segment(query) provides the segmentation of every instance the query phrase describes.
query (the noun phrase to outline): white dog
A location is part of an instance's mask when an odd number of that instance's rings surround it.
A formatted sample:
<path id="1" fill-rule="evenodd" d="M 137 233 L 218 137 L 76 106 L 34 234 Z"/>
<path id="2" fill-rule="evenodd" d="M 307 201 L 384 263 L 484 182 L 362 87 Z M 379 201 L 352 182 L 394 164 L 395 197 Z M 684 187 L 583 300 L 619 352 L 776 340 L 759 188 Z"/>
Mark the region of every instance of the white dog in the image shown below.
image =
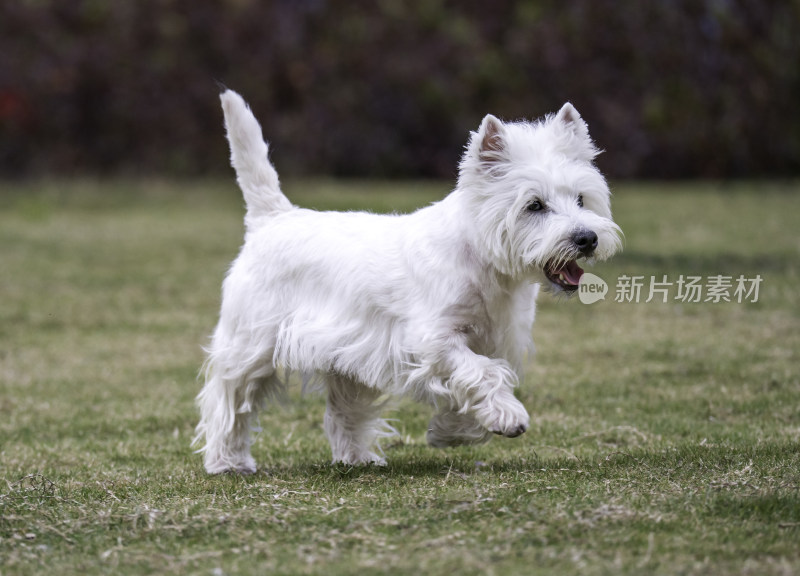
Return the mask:
<path id="1" fill-rule="evenodd" d="M 201 412 L 195 442 L 202 442 L 206 471 L 253 473 L 257 468 L 250 451 L 250 430 L 257 410 L 283 390 L 282 377 L 293 371 L 322 381 L 328 393 L 324 425 L 336 463 L 385 463 L 377 440 L 393 431 L 380 416 L 386 395 L 409 395 L 436 408 L 426 437 L 430 444 L 439 447 L 485 442 L 494 433 L 515 438 L 529 426 L 529 413 L 514 396 L 525 352 L 530 349 L 536 299 L 540 283 L 562 292 L 576 291 L 582 272 L 576 259 L 606 259 L 619 248 L 619 228 L 611 219 L 609 186 L 592 162 L 597 153 L 579 113 L 567 102 L 556 115 L 536 123 L 504 123 L 488 114 L 471 138 L 461 161 L 457 188 L 443 200 L 409 215 L 377 215 L 360 212 L 320 212 L 294 207 L 282 193 L 257 121 L 239 94 L 229 90 L 221 95 L 232 160 L 247 205 L 245 242 L 224 282 L 220 318 L 208 353 L 205 384 L 197 399 Z"/>

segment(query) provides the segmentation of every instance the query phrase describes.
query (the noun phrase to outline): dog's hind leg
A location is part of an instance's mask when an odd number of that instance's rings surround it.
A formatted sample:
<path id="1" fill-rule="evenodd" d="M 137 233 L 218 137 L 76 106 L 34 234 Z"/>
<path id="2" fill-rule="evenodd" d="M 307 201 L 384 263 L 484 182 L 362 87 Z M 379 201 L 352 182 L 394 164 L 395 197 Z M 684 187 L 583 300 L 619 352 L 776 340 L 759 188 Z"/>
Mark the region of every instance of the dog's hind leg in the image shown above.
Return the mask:
<path id="1" fill-rule="evenodd" d="M 396 431 L 379 416 L 386 403 L 380 400 L 380 392 L 339 374 L 328 373 L 324 377 L 328 390 L 327 407 L 324 419 L 324 428 L 330 442 L 334 463 L 339 462 L 352 465 L 372 463 L 380 465 L 386 465 L 377 441 L 381 438 L 395 435 Z"/>
<path id="2" fill-rule="evenodd" d="M 247 474 L 256 472 L 256 464 L 250 452 L 251 440 L 251 432 L 257 411 L 262 407 L 266 398 L 277 395 L 284 389 L 271 366 L 265 366 L 258 370 L 245 375 L 239 374 L 228 378 L 212 364 L 209 369 L 205 385 L 197 398 L 201 413 L 201 418 L 196 430 L 195 444 L 204 440 L 205 445 L 199 450 L 204 453 L 204 464 L 208 473 L 215 474 L 229 471 Z"/>

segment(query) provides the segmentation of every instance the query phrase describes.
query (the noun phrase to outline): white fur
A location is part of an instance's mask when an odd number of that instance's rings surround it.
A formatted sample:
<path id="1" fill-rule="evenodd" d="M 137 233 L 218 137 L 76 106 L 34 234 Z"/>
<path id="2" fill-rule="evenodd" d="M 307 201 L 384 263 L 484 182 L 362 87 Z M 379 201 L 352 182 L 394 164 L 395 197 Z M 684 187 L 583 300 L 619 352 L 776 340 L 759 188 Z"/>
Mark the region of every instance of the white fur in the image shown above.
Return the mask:
<path id="1" fill-rule="evenodd" d="M 607 258 L 619 247 L 618 229 L 611 219 L 608 185 L 591 162 L 596 153 L 582 119 L 570 104 L 540 123 L 503 123 L 489 115 L 472 137 L 460 166 L 458 187 L 443 200 L 409 215 L 377 215 L 359 212 L 320 212 L 294 207 L 280 191 L 278 176 L 269 161 L 260 126 L 241 97 L 230 89 L 221 95 L 232 159 L 247 205 L 245 241 L 224 282 L 220 318 L 208 352 L 205 385 L 197 398 L 202 413 L 195 442 L 204 442 L 205 467 L 210 474 L 226 471 L 253 472 L 257 467 L 250 453 L 250 421 L 263 403 L 282 392 L 281 374 L 294 371 L 320 379 L 329 392 L 324 425 L 336 463 L 384 463 L 377 440 L 393 431 L 380 416 L 384 396 L 406 394 L 437 408 L 428 433 L 428 442 L 438 447 L 487 441 L 493 432 L 511 437 L 523 433 L 530 422 L 527 411 L 514 395 L 525 353 L 532 347 L 531 332 L 539 283 L 558 289 L 542 272 L 549 263 L 564 263 L 579 255 L 570 239 L 575 230 L 592 229 L 599 239 L 594 257 Z M 533 199 L 544 203 L 548 209 L 534 213 L 528 208 Z M 578 193 L 583 195 L 584 208 L 577 206 Z"/>

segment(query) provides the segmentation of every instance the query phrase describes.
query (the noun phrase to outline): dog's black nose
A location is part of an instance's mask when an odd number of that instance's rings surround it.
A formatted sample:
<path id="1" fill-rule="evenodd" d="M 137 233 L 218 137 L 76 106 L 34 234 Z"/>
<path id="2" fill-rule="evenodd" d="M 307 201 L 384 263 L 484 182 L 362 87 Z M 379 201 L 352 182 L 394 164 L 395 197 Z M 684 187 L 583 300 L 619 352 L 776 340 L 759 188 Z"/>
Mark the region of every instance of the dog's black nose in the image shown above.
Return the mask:
<path id="1" fill-rule="evenodd" d="M 579 251 L 587 257 L 591 255 L 597 247 L 598 243 L 598 239 L 597 235 L 594 231 L 586 229 L 581 229 L 573 233 L 571 239 Z"/>

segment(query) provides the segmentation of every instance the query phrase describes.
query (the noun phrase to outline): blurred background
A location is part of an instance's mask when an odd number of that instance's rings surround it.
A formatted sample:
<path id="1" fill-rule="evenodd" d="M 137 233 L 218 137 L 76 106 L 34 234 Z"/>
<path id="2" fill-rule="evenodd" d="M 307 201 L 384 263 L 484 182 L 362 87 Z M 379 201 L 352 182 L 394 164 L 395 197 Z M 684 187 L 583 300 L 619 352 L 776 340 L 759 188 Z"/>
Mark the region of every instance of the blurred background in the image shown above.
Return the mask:
<path id="1" fill-rule="evenodd" d="M 743 178 L 797 176 L 800 170 L 800 2 L 796 0 L 667 0 L 610 2 L 602 0 L 500 0 L 486 1 L 405 0 L 4 0 L 0 6 L 0 177 L 96 175 L 145 175 L 190 176 L 230 173 L 215 80 L 241 92 L 251 104 L 273 145 L 272 156 L 281 174 L 405 178 L 453 178 L 466 138 L 488 111 L 506 119 L 539 118 L 569 100 L 580 110 L 599 146 L 608 151 L 597 160 L 612 178 Z"/>

